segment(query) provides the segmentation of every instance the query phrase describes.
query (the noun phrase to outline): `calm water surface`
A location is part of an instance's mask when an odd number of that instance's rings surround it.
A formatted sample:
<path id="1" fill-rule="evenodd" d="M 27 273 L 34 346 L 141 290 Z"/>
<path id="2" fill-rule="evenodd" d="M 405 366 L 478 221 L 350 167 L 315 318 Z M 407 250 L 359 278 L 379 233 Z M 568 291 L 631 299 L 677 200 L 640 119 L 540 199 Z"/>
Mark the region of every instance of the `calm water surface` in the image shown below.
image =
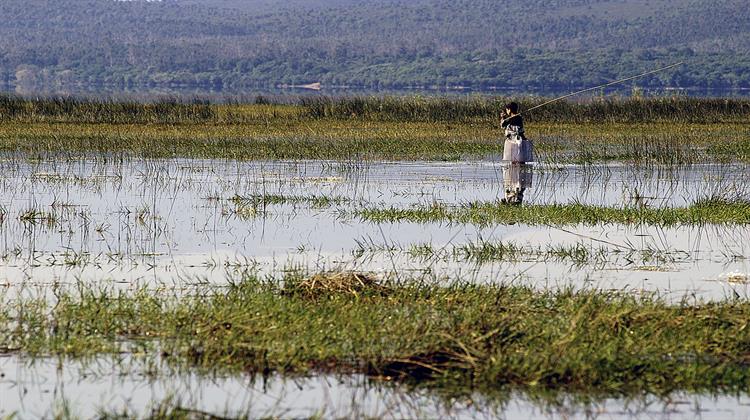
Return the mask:
<path id="1" fill-rule="evenodd" d="M 145 417 L 156 407 L 167 402 L 198 412 L 229 416 L 304 418 L 315 416 L 326 418 L 510 418 L 624 419 L 647 418 L 688 419 L 745 419 L 750 417 L 750 399 L 744 396 L 674 395 L 668 398 L 644 397 L 636 400 L 608 399 L 591 403 L 575 402 L 563 399 L 555 403 L 532 401 L 522 395 L 511 394 L 496 400 L 488 400 L 479 395 L 454 399 L 445 399 L 425 391 L 416 391 L 394 384 L 374 381 L 362 376 L 320 376 L 308 378 L 285 379 L 277 377 L 255 378 L 248 376 L 219 377 L 160 372 L 160 367 L 146 370 L 131 367 L 128 358 L 118 361 L 93 361 L 86 364 L 45 359 L 25 361 L 16 357 L 1 357 L 0 362 L 0 417 L 16 413 L 20 419 L 52 418 L 67 411 L 75 417 L 92 418 L 103 412 L 114 414 L 126 413 L 132 417 Z"/>
<path id="2" fill-rule="evenodd" d="M 398 208 L 499 200 L 522 186 L 524 204 L 581 203 L 609 206 L 683 206 L 716 193 L 746 196 L 750 165 L 673 167 L 613 165 L 591 166 L 537 166 L 515 175 L 494 162 L 446 163 L 258 162 L 190 160 L 78 161 L 43 161 L 31 163 L 10 158 L 0 162 L 0 262 L 0 283 L 9 288 L 76 281 L 113 281 L 125 284 L 148 282 L 178 284 L 199 281 L 220 282 L 248 271 L 278 275 L 292 266 L 312 271 L 349 269 L 367 271 L 388 277 L 425 277 L 482 282 L 523 282 L 543 287 L 564 285 L 657 291 L 675 297 L 689 294 L 712 299 L 747 294 L 750 226 L 655 227 L 608 224 L 566 227 L 514 225 L 484 227 L 442 223 L 371 223 L 360 220 L 355 211 L 365 207 Z M 421 244 L 442 251 L 477 241 L 510 242 L 532 249 L 579 246 L 605 256 L 584 264 L 529 255 L 509 262 L 475 263 L 451 256 L 418 257 L 407 251 Z M 286 202 L 250 205 L 253 196 L 286 196 Z M 310 202 L 310 197 L 332 199 L 328 203 Z M 645 258 L 654 253 L 667 258 Z"/>

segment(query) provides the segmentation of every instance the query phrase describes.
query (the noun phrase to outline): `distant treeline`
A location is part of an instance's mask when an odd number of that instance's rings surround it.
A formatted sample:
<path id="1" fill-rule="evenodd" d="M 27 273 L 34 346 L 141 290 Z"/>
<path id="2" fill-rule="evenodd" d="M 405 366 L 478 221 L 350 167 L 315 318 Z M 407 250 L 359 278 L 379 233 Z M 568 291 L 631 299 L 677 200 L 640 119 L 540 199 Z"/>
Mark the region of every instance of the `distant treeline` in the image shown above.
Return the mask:
<path id="1" fill-rule="evenodd" d="M 744 0 L 559 0 L 552 2 L 537 0 L 376 0 L 372 1 L 336 0 L 297 1 L 279 7 L 279 2 L 260 0 L 202 0 L 157 2 L 84 0 L 2 0 L 0 6 L 0 85 L 18 87 L 22 92 L 64 91 L 66 87 L 97 86 L 134 91 L 158 87 L 180 88 L 195 87 L 215 91 L 239 91 L 275 86 L 322 82 L 324 86 L 351 86 L 375 89 L 399 89 L 415 87 L 528 88 L 551 91 L 595 85 L 678 61 L 686 61 L 684 67 L 637 80 L 639 87 L 750 88 L 750 10 Z"/>
<path id="2" fill-rule="evenodd" d="M 0 96 L 0 121 L 104 123 L 125 124 L 169 124 L 242 123 L 255 119 L 309 118 L 314 119 L 367 119 L 377 121 L 408 122 L 457 122 L 495 124 L 501 111 L 510 99 L 481 97 L 461 98 L 419 97 L 400 97 L 286 98 L 278 102 L 261 97 L 255 98 L 254 105 L 265 112 L 248 112 L 248 103 L 214 104 L 200 100 L 188 101 L 168 100 L 149 103 L 87 100 L 70 98 L 28 99 L 12 96 Z M 649 122 L 689 122 L 710 124 L 716 122 L 750 122 L 750 100 L 736 99 L 709 99 L 682 97 L 662 98 L 598 98 L 579 101 L 559 101 L 524 114 L 524 110 L 543 103 L 545 98 L 515 98 L 520 105 L 521 111 L 528 122 L 593 123 L 617 122 L 626 123 Z M 297 109 L 292 112 L 273 112 L 280 107 L 289 108 L 290 104 Z"/>

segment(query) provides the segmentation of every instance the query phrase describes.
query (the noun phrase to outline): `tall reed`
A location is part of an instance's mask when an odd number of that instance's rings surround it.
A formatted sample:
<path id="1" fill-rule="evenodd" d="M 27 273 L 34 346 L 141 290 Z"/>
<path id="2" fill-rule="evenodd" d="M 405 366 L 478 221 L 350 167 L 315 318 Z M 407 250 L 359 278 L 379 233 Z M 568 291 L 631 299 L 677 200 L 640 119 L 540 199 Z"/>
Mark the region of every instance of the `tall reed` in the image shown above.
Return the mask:
<path id="1" fill-rule="evenodd" d="M 63 122 L 96 123 L 201 123 L 213 121 L 217 118 L 214 106 L 204 101 L 195 101 L 191 103 L 179 102 L 175 100 L 165 100 L 153 103 L 121 102 L 105 100 L 99 101 L 87 100 L 65 97 L 42 99 L 26 99 L 21 97 L 0 95 L 0 121 Z"/>
<path id="2" fill-rule="evenodd" d="M 750 116 L 750 100 L 677 97 L 643 98 L 619 98 L 615 97 L 562 101 L 534 110 L 524 116 L 528 121 L 547 122 L 648 122 L 660 121 L 681 122 L 706 122 L 747 120 Z M 514 100 L 520 104 L 521 111 L 545 102 L 545 98 L 496 98 L 478 97 L 459 98 L 401 97 L 371 97 L 317 98 L 303 98 L 300 102 L 311 118 L 360 118 L 385 121 L 418 121 L 425 122 L 454 121 L 458 122 L 495 120 L 508 102 Z"/>

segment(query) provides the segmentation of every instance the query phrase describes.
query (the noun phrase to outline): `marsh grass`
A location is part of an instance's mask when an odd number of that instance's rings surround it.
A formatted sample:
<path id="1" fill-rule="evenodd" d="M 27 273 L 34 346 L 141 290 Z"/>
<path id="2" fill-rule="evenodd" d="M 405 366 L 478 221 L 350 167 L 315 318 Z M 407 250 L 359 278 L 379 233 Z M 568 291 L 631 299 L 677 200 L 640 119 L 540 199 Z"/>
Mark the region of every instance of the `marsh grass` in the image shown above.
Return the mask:
<path id="1" fill-rule="evenodd" d="M 530 258 L 537 261 L 552 262 L 568 262 L 580 266 L 599 266 L 619 261 L 629 265 L 659 264 L 658 265 L 670 264 L 689 258 L 689 253 L 682 251 L 666 251 L 655 249 L 614 248 L 588 245 L 580 242 L 570 245 L 564 244 L 541 246 L 523 246 L 508 242 L 493 242 L 481 240 L 457 246 L 452 249 L 453 257 L 460 260 L 480 264 L 497 261 L 516 261 Z"/>
<path id="2" fill-rule="evenodd" d="M 392 97 L 301 97 L 298 101 L 215 104 L 199 99 L 188 101 L 173 99 L 149 102 L 80 99 L 72 97 L 59 97 L 31 99 L 0 94 L 0 121 L 105 123 L 124 124 L 138 123 L 187 124 L 221 123 L 238 124 L 286 119 L 354 119 L 399 122 L 495 122 L 500 112 L 511 98 L 473 96 L 465 98 L 408 96 Z M 747 121 L 750 116 L 750 100 L 735 99 L 694 98 L 681 96 L 645 98 L 624 98 L 616 96 L 557 102 L 524 114 L 527 121 L 538 123 L 638 123 L 655 122 L 707 123 Z M 544 102 L 549 98 L 515 98 L 522 111 Z"/>
<path id="3" fill-rule="evenodd" d="M 102 356 L 126 351 L 163 358 L 180 367 L 213 372 L 247 372 L 267 375 L 276 372 L 290 376 L 316 373 L 358 373 L 440 389 L 452 395 L 512 389 L 616 395 L 664 394 L 678 390 L 692 392 L 750 392 L 750 368 L 747 363 L 747 347 L 750 342 L 750 304 L 743 299 L 709 303 L 688 300 L 670 305 L 656 296 L 594 290 L 570 290 L 542 291 L 520 286 L 467 284 L 460 282 L 440 286 L 423 282 L 384 283 L 365 274 L 328 274 L 310 278 L 299 275 L 279 281 L 248 277 L 227 287 L 204 287 L 179 296 L 142 288 L 130 292 L 80 284 L 75 290 L 58 290 L 56 303 L 30 297 L 6 298 L 0 310 L 0 338 L 7 350 L 32 356 L 61 355 L 72 357 Z"/>
<path id="4" fill-rule="evenodd" d="M 251 410 L 244 410 L 247 412 L 232 413 L 227 410 L 223 413 L 214 411 L 206 411 L 188 407 L 180 403 L 176 397 L 171 397 L 162 401 L 154 402 L 150 408 L 142 412 L 132 409 L 124 409 L 113 411 L 100 410 L 96 417 L 101 420 L 121 420 L 137 418 L 142 418 L 152 420 L 216 420 L 221 419 L 225 420 L 234 419 L 261 418 L 269 419 L 284 417 L 278 415 L 274 416 L 270 411 L 265 415 L 260 416 L 254 415 Z M 56 415 L 55 418 L 61 420 L 71 420 L 80 418 L 70 411 L 63 415 Z"/>
<path id="5" fill-rule="evenodd" d="M 609 264 L 621 264 L 626 266 L 651 264 L 659 266 L 689 260 L 690 252 L 671 249 L 664 250 L 651 247 L 637 248 L 624 245 L 617 247 L 598 246 L 581 242 L 570 244 L 555 244 L 539 245 L 521 244 L 511 241 L 492 241 L 481 239 L 467 243 L 438 246 L 428 243 L 413 244 L 405 248 L 394 244 L 386 245 L 377 244 L 370 240 L 356 240 L 358 246 L 351 252 L 357 259 L 380 253 L 405 253 L 411 257 L 425 261 L 432 260 L 451 260 L 463 263 L 471 263 L 479 265 L 495 262 L 514 262 L 527 261 L 569 263 L 578 266 L 603 266 Z"/>
<path id="6" fill-rule="evenodd" d="M 277 194 L 263 193 L 265 194 L 243 195 L 236 195 L 229 200 L 239 207 L 263 208 L 270 205 L 293 205 L 304 204 L 318 208 L 322 208 L 341 205 L 351 202 L 351 199 L 342 196 L 322 195 L 297 195 Z"/>
<path id="7" fill-rule="evenodd" d="M 216 121 L 217 115 L 215 108 L 206 102 L 198 101 L 191 103 L 181 103 L 176 101 L 164 101 L 152 103 L 123 102 L 107 101 L 93 101 L 62 97 L 46 99 L 27 99 L 11 96 L 0 95 L 0 122 L 15 121 L 99 123 L 130 124 L 135 123 L 145 124 L 152 123 L 203 123 Z"/>
<path id="8" fill-rule="evenodd" d="M 595 98 L 578 101 L 560 101 L 524 114 L 528 122 L 597 123 L 622 123 L 663 121 L 676 122 L 710 122 L 746 120 L 750 115 L 750 100 L 677 97 L 649 98 L 631 98 L 611 97 L 607 98 Z M 301 103 L 311 118 L 361 118 L 384 121 L 452 121 L 463 122 L 496 120 L 511 98 L 493 98 L 479 97 L 457 98 L 407 97 L 370 97 L 318 98 L 303 98 Z M 517 98 L 521 111 L 546 102 L 549 98 Z"/>
<path id="9" fill-rule="evenodd" d="M 30 208 L 19 213 L 18 220 L 23 223 L 30 225 L 40 225 L 50 229 L 54 228 L 59 223 L 60 219 L 57 213 L 45 211 L 39 208 Z"/>
<path id="10" fill-rule="evenodd" d="M 743 190 L 738 190 L 714 192 L 699 198 L 694 201 L 693 205 L 696 207 L 705 207 L 710 208 L 718 206 L 750 207 L 750 199 L 748 195 L 748 191 Z M 743 184 L 740 188 L 746 188 Z"/>
<path id="11" fill-rule="evenodd" d="M 0 152 L 21 153 L 32 156 L 61 155 L 68 158 L 102 154 L 160 158 L 174 157 L 247 159 L 312 159 L 353 161 L 372 160 L 453 160 L 487 158 L 502 154 L 502 135 L 497 124 L 496 113 L 504 99 L 390 98 L 311 99 L 294 104 L 210 104 L 205 102 L 185 103 L 170 101 L 147 103 L 94 102 L 67 98 L 31 100 L 5 96 L 0 99 Z M 663 99 L 616 99 L 557 103 L 527 116 L 527 135 L 534 140 L 538 159 L 549 162 L 584 163 L 615 160 L 638 162 L 679 164 L 701 162 L 750 161 L 750 117 L 747 100 Z M 526 105 L 537 103 L 538 99 L 524 99 Z"/>
<path id="12" fill-rule="evenodd" d="M 483 225 L 497 224 L 560 225 L 581 225 L 614 224 L 631 225 L 640 224 L 662 226 L 718 224 L 750 224 L 750 202 L 744 201 L 699 200 L 687 207 L 660 207 L 656 208 L 635 206 L 609 207 L 586 205 L 581 203 L 511 206 L 498 202 L 472 202 L 457 206 L 450 206 L 442 204 L 404 209 L 392 207 L 388 208 L 377 208 L 373 207 L 360 209 L 355 211 L 363 221 L 379 223 L 400 222 L 433 223 L 437 222 L 464 223 Z"/>
<path id="13" fill-rule="evenodd" d="M 227 216 L 235 216 L 243 219 L 252 220 L 258 217 L 267 215 L 270 206 L 288 205 L 297 208 L 299 206 L 321 209 L 339 206 L 353 201 L 348 198 L 340 196 L 318 195 L 313 194 L 309 195 L 294 195 L 262 193 L 263 194 L 240 195 L 236 195 L 227 200 L 234 205 L 224 209 L 223 214 Z"/>

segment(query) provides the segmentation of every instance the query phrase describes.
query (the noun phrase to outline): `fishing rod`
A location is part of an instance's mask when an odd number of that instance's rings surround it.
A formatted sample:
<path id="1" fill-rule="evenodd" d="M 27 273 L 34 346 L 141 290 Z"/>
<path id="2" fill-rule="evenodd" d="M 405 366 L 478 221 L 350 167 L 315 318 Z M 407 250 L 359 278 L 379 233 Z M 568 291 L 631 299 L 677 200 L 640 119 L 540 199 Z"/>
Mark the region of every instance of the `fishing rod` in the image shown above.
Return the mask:
<path id="1" fill-rule="evenodd" d="M 573 96 L 590 91 L 615 85 L 648 75 L 656 73 L 675 67 L 682 65 L 685 62 L 679 62 L 674 64 L 654 70 L 649 71 L 641 74 L 622 79 L 597 86 L 585 89 L 575 92 L 556 98 L 550 100 L 541 104 L 530 108 L 524 111 L 523 113 L 528 113 L 528 112 L 542 107 L 569 97 Z"/>

